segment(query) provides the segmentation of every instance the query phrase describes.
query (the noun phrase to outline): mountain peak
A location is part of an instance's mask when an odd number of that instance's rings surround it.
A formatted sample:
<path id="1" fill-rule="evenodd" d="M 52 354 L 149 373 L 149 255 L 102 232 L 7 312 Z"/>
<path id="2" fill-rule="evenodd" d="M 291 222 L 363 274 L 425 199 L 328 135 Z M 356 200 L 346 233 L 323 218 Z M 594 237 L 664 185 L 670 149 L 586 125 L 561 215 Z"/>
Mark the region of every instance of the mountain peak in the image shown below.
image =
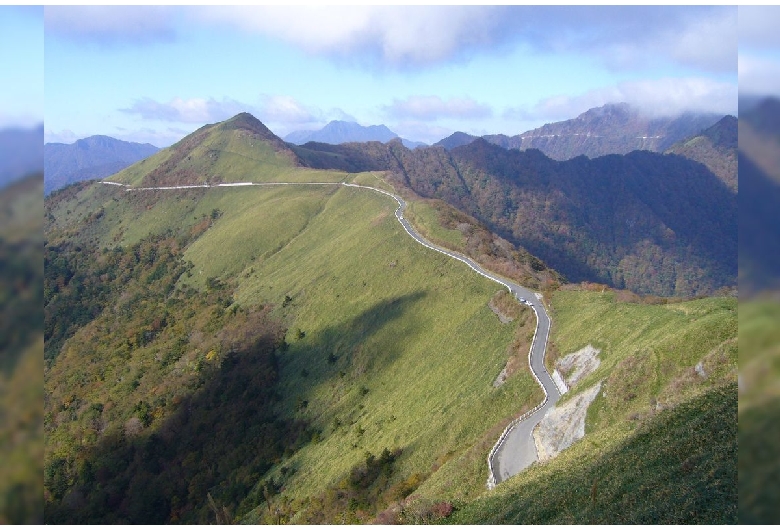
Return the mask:
<path id="1" fill-rule="evenodd" d="M 661 116 L 655 117 L 643 114 L 638 108 L 627 102 L 607 104 L 590 109 L 573 119 L 548 124 L 512 137 L 500 135 L 486 135 L 487 140 L 508 149 L 516 148 L 521 150 L 536 148 L 555 160 L 567 160 L 582 155 L 593 158 L 610 154 L 626 154 L 635 150 L 663 152 L 677 142 L 698 133 L 714 124 L 722 117 L 714 114 L 686 113 L 676 116 Z"/>
<path id="2" fill-rule="evenodd" d="M 287 135 L 285 139 L 289 142 L 301 145 L 310 142 L 318 142 L 336 145 L 341 143 L 376 141 L 385 143 L 399 136 L 384 125 L 363 126 L 354 122 L 338 120 L 333 120 L 318 131 L 296 131 Z"/>
<path id="3" fill-rule="evenodd" d="M 600 107 L 590 109 L 582 113 L 579 117 L 592 116 L 627 116 L 635 114 L 639 111 L 626 102 L 620 102 L 618 103 L 608 103 Z"/>
<path id="4" fill-rule="evenodd" d="M 217 125 L 222 130 L 247 130 L 269 139 L 278 139 L 274 133 L 264 125 L 261 121 L 251 114 L 247 112 L 243 112 Z"/>
<path id="5" fill-rule="evenodd" d="M 469 144 L 477 138 L 477 137 L 461 131 L 458 131 L 432 145 L 437 146 L 442 146 L 448 151 L 460 146 Z"/>

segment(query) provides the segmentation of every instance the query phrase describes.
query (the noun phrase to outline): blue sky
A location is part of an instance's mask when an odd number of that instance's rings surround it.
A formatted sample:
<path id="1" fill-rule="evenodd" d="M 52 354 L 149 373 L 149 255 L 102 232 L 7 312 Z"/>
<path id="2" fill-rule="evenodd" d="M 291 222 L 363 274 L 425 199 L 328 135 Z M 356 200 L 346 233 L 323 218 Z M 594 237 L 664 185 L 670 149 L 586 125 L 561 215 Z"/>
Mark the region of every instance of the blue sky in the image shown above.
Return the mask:
<path id="1" fill-rule="evenodd" d="M 43 7 L 18 7 L 0 6 L 0 70 L 3 74 L 0 78 L 0 128 L 11 126 L 29 127 L 39 124 L 43 117 L 44 95 L 43 42 Z"/>
<path id="2" fill-rule="evenodd" d="M 228 7 L 45 7 L 45 141 L 70 141 L 97 133 L 164 147 L 204 124 L 223 120 L 243 110 L 253 113 L 281 137 L 294 130 L 319 128 L 332 119 L 347 119 L 366 125 L 383 123 L 403 137 L 432 143 L 454 132 L 516 134 L 548 122 L 571 118 L 590 108 L 610 102 L 627 101 L 652 114 L 672 114 L 687 110 L 737 113 L 737 9 L 733 7 L 395 7 L 355 6 L 340 8 Z"/>

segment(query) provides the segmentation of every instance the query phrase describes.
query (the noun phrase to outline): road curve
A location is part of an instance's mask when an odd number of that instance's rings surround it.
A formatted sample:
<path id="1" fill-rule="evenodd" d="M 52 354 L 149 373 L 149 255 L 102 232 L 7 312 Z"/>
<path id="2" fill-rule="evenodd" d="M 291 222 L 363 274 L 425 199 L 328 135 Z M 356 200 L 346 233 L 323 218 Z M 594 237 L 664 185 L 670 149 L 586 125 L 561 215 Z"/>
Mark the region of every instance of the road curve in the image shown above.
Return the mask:
<path id="1" fill-rule="evenodd" d="M 488 458 L 489 476 L 487 486 L 491 489 L 499 483 L 520 472 L 537 460 L 537 453 L 532 432 L 549 408 L 553 407 L 560 397 L 559 391 L 544 365 L 544 358 L 550 330 L 550 319 L 543 304 L 535 293 L 524 287 L 487 271 L 469 257 L 433 244 L 420 235 L 403 216 L 407 204 L 400 196 L 378 188 L 343 182 L 267 183 L 254 183 L 250 182 L 157 187 L 133 187 L 109 181 L 99 181 L 104 184 L 123 187 L 127 191 L 192 189 L 198 188 L 261 186 L 292 186 L 327 185 L 363 189 L 383 194 L 393 198 L 398 204 L 395 216 L 408 234 L 419 243 L 428 248 L 463 262 L 479 274 L 506 287 L 512 295 L 532 309 L 536 315 L 537 325 L 529 352 L 529 365 L 532 373 L 544 392 L 545 396 L 542 402 L 533 409 L 509 424 L 490 452 Z"/>

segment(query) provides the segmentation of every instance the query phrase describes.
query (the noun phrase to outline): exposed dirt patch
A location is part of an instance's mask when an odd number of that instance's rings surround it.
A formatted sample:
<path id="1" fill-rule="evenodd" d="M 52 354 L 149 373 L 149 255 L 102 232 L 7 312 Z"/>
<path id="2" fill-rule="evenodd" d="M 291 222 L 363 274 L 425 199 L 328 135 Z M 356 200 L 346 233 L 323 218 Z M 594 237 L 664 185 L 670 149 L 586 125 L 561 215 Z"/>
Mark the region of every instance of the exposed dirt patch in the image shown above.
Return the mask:
<path id="1" fill-rule="evenodd" d="M 555 407 L 549 410 L 536 428 L 533 433 L 538 455 L 540 462 L 551 459 L 580 439 L 585 436 L 585 420 L 588 407 L 601 390 L 601 382 L 599 382 L 559 407 Z"/>
<path id="2" fill-rule="evenodd" d="M 555 363 L 555 367 L 564 378 L 566 383 L 571 389 L 577 382 L 596 370 L 600 364 L 600 360 L 597 355 L 602 351 L 589 344 L 585 347 L 573 353 L 567 355 L 561 358 Z"/>

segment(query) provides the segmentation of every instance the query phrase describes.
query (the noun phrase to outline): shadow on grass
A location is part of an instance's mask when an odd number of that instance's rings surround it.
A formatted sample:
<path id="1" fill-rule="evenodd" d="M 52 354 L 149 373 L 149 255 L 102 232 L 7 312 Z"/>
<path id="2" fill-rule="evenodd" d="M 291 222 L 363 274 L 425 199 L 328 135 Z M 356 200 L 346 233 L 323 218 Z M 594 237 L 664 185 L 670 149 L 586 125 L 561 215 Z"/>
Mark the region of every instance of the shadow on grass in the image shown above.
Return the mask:
<path id="1" fill-rule="evenodd" d="M 263 332 L 243 341 L 217 365 L 205 371 L 200 385 L 194 392 L 172 406 L 176 408 L 159 427 L 155 428 L 153 408 L 144 400 L 137 404 L 132 418 L 102 435 L 96 446 L 80 446 L 76 453 L 63 457 L 52 456 L 46 463 L 44 474 L 48 493 L 45 509 L 45 522 L 49 524 L 149 524 L 231 522 L 240 509 L 264 502 L 262 488 L 255 488 L 270 468 L 310 442 L 316 435 L 300 417 L 280 413 L 278 405 L 291 399 L 280 386 L 279 359 L 290 355 L 272 332 Z M 320 370 L 313 369 L 309 384 L 320 383 L 339 376 L 350 359 L 346 352 L 348 344 L 359 344 L 393 320 L 400 318 L 410 306 L 423 298 L 424 292 L 380 302 L 346 324 L 330 328 L 295 353 L 304 366 L 320 365 Z M 396 352 L 391 349 L 371 362 L 390 363 Z M 251 494 L 259 498 L 246 499 Z"/>
<path id="2" fill-rule="evenodd" d="M 182 400 L 168 420 L 152 432 L 144 425 L 153 421 L 147 402 L 138 402 L 135 415 L 122 428 L 106 433 L 97 446 L 84 449 L 67 459 L 53 458 L 46 464 L 45 477 L 51 497 L 46 500 L 45 523 L 98 524 L 122 523 L 155 524 L 179 522 L 198 523 L 214 522 L 214 514 L 209 511 L 207 497 L 211 493 L 217 505 L 231 512 L 270 467 L 284 455 L 310 440 L 303 422 L 284 421 L 273 413 L 277 372 L 275 346 L 271 336 L 259 336 L 239 350 L 230 353 L 196 391 Z"/>
<path id="3" fill-rule="evenodd" d="M 387 326 L 405 317 L 415 304 L 423 300 L 426 295 L 426 291 L 418 291 L 413 293 L 379 302 L 346 323 L 329 327 L 313 336 L 299 337 L 280 357 L 281 372 L 285 389 L 299 405 L 311 398 L 311 390 L 323 384 L 341 382 L 347 387 L 357 385 L 364 379 L 363 374 L 380 372 L 390 366 L 400 353 L 400 341 L 407 340 L 420 331 L 419 325 L 411 319 L 406 320 L 396 341 L 368 351 L 364 347 L 369 340 Z"/>

